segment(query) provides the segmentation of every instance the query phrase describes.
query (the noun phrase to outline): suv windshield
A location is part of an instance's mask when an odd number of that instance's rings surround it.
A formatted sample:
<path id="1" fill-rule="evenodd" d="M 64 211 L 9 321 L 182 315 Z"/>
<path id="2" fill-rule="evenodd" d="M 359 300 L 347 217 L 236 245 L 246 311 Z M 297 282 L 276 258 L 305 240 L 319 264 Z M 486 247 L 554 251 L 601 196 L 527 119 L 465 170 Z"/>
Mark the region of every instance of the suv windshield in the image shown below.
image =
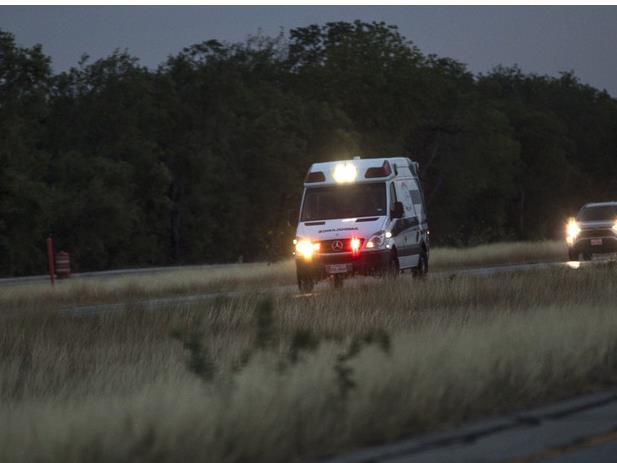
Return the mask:
<path id="1" fill-rule="evenodd" d="M 613 205 L 607 205 L 603 206 L 599 206 L 583 207 L 577 215 L 577 219 L 581 221 L 611 221 L 617 219 L 617 206 Z"/>
<path id="2" fill-rule="evenodd" d="M 321 220 L 340 218 L 349 218 L 386 215 L 386 194 L 385 183 L 366 183 L 360 184 L 308 188 L 305 194 L 300 221 Z"/>

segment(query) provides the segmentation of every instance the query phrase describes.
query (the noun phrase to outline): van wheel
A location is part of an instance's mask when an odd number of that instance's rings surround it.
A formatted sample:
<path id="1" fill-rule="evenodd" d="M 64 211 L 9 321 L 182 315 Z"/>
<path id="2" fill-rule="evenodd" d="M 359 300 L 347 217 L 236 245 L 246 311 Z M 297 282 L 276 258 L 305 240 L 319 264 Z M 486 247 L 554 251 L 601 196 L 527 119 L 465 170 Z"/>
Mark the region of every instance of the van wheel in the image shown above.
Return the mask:
<path id="1" fill-rule="evenodd" d="M 397 278 L 400 273 L 400 267 L 398 258 L 394 250 L 391 254 L 390 259 L 383 275 L 387 278 Z"/>
<path id="2" fill-rule="evenodd" d="M 412 269 L 412 275 L 415 277 L 421 278 L 425 277 L 428 272 L 428 256 L 425 250 L 423 249 L 420 254 L 417 266 Z"/>
<path id="3" fill-rule="evenodd" d="M 307 294 L 312 292 L 314 287 L 314 281 L 310 278 L 298 275 L 297 282 L 298 280 L 298 285 L 299 289 L 302 294 Z"/>
<path id="4" fill-rule="evenodd" d="M 573 249 L 569 249 L 568 252 L 568 257 L 569 261 L 577 261 L 578 259 L 578 255 Z"/>
<path id="5" fill-rule="evenodd" d="M 344 283 L 344 279 L 342 276 L 338 275 L 334 275 L 332 278 L 332 284 L 335 289 L 340 289 L 342 288 Z"/>

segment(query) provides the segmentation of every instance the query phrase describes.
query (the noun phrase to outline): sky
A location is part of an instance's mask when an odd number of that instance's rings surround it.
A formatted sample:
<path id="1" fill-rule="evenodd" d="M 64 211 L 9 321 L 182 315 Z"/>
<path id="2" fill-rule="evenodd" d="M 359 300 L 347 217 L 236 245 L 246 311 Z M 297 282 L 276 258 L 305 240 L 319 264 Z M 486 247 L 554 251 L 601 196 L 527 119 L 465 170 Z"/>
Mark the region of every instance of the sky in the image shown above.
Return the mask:
<path id="1" fill-rule="evenodd" d="M 581 81 L 617 96 L 617 6 L 584 7 L 472 6 L 394 6 L 390 7 L 342 6 L 185 6 L 178 7 L 150 6 L 129 7 L 125 6 L 88 7 L 72 6 L 0 6 L 0 29 L 14 33 L 18 45 L 25 46 L 41 43 L 46 54 L 51 56 L 54 70 L 62 71 L 76 65 L 82 54 L 87 53 L 93 59 L 104 57 L 117 48 L 126 49 L 144 65 L 155 67 L 171 55 L 190 45 L 211 39 L 230 42 L 242 41 L 260 31 L 267 35 L 276 35 L 291 28 L 334 21 L 381 21 L 398 26 L 401 33 L 424 52 L 452 58 L 466 64 L 473 73 L 486 73 L 497 65 L 517 65 L 525 72 L 558 76 L 560 71 L 574 71 Z"/>

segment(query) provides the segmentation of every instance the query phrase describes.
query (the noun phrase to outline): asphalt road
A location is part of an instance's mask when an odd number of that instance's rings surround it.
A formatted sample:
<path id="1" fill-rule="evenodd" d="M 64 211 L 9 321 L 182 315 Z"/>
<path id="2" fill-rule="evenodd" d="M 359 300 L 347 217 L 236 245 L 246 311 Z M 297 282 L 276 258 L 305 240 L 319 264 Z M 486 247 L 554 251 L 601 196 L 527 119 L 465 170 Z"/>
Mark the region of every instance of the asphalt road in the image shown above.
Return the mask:
<path id="1" fill-rule="evenodd" d="M 617 392 L 610 391 L 587 395 L 536 409 L 474 423 L 455 430 L 422 436 L 388 445 L 366 449 L 347 455 L 321 460 L 322 463 L 615 463 L 617 459 Z"/>
<path id="2" fill-rule="evenodd" d="M 173 266 L 163 267 L 137 268 L 90 272 L 72 273 L 70 279 L 82 279 L 105 278 L 128 275 L 143 275 L 170 272 L 178 270 L 183 270 L 202 269 L 206 268 L 213 269 L 224 267 L 224 263 L 220 265 Z M 5 286 L 10 286 L 25 285 L 35 283 L 49 282 L 49 275 L 36 275 L 36 276 L 0 278 L 0 287 Z"/>
<path id="3" fill-rule="evenodd" d="M 433 276 L 459 274 L 469 274 L 488 275 L 497 273 L 529 270 L 556 267 L 575 267 L 589 265 L 593 262 L 542 262 L 536 263 L 511 264 L 490 266 L 485 267 L 433 272 L 428 274 Z M 175 266 L 123 269 L 103 271 L 74 273 L 71 275 L 71 279 L 96 279 L 130 275 L 142 275 L 173 272 L 179 270 L 198 270 L 222 268 L 230 264 L 213 264 L 211 265 Z M 0 278 L 0 287 L 5 286 L 10 286 L 25 285 L 33 283 L 49 282 L 49 275 L 35 275 L 37 276 L 16 277 Z"/>
<path id="4" fill-rule="evenodd" d="M 510 273 L 555 268 L 567 268 L 576 269 L 603 262 L 551 262 L 501 265 L 446 271 L 430 272 L 428 278 L 453 278 L 459 276 L 469 275 L 485 277 L 501 273 Z M 166 309 L 172 309 L 182 305 L 188 305 L 201 301 L 211 300 L 221 297 L 238 297 L 247 291 L 237 290 L 224 292 L 213 292 L 198 294 L 183 295 L 129 302 L 131 307 L 149 310 Z M 207 266 L 167 267 L 117 270 L 97 272 L 78 273 L 71 275 L 72 279 L 106 278 L 127 275 L 145 275 L 191 269 L 203 269 Z M 128 303 L 108 303 L 66 308 L 63 312 L 76 316 L 92 316 L 126 309 Z M 296 285 L 263 288 L 263 292 L 272 292 L 291 295 L 295 297 L 318 297 L 331 290 L 326 282 L 321 282 L 311 294 L 299 294 Z M 48 276 L 42 275 L 28 277 L 6 278 L 0 279 L 0 287 L 20 286 L 48 281 Z M 344 284 L 348 285 L 358 284 L 358 279 L 351 279 Z M 371 278 L 365 278 L 360 280 L 378 283 L 379 279 Z M 220 265 L 213 265 L 206 268 L 216 268 Z M 409 278 L 406 274 L 403 278 Z"/>
<path id="5" fill-rule="evenodd" d="M 566 268 L 579 268 L 586 265 L 592 265 L 591 262 L 578 263 L 566 262 L 551 262 L 549 263 L 541 263 L 506 265 L 448 271 L 433 272 L 428 274 L 429 278 L 451 278 L 466 275 L 482 276 L 486 277 L 500 273 L 509 273 L 561 267 Z M 139 301 L 131 301 L 130 306 L 150 310 L 175 308 L 181 305 L 188 305 L 201 301 L 212 300 L 221 297 L 236 297 L 247 293 L 247 291 L 238 290 L 223 292 L 212 292 L 200 294 L 183 295 Z M 300 294 L 296 285 L 291 285 L 263 288 L 263 292 L 282 294 L 294 297 L 318 297 L 332 290 L 327 282 L 322 282 L 315 287 L 314 291 L 308 294 Z M 104 304 L 67 308 L 65 312 L 77 316 L 90 316 L 117 310 L 125 310 L 127 303 L 115 303 L 113 304 Z M 379 279 L 367 277 L 365 278 L 351 279 L 345 282 L 345 286 L 353 286 L 361 281 L 378 283 Z M 400 278 L 410 278 L 407 274 Z M 256 292 L 254 288 L 249 292 Z M 94 276 L 88 273 L 88 277 Z"/>

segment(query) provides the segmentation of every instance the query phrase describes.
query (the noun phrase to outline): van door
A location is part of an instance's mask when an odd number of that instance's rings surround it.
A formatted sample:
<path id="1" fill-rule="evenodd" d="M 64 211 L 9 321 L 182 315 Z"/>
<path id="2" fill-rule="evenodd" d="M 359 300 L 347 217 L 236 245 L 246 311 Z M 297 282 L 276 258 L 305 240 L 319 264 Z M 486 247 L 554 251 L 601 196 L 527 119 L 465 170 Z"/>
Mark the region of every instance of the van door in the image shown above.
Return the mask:
<path id="1" fill-rule="evenodd" d="M 399 258 L 400 268 L 409 268 L 417 265 L 419 256 L 419 223 L 420 217 L 416 209 L 411 193 L 416 185 L 413 179 L 394 180 L 397 199 L 403 204 L 404 212 L 403 218 L 398 220 L 400 222 L 397 226 L 398 238 L 395 242 Z"/>

